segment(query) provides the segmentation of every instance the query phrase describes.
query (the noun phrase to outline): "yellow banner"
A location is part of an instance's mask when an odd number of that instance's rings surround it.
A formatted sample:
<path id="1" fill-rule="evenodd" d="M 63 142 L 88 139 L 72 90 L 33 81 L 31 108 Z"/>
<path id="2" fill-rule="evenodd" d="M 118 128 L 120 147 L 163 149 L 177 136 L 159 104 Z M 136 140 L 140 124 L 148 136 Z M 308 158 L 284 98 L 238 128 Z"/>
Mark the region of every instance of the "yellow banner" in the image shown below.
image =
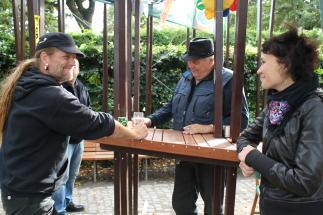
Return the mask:
<path id="1" fill-rule="evenodd" d="M 37 44 L 39 40 L 40 35 L 40 31 L 39 26 L 40 16 L 38 15 L 34 15 L 35 29 L 35 44 Z"/>

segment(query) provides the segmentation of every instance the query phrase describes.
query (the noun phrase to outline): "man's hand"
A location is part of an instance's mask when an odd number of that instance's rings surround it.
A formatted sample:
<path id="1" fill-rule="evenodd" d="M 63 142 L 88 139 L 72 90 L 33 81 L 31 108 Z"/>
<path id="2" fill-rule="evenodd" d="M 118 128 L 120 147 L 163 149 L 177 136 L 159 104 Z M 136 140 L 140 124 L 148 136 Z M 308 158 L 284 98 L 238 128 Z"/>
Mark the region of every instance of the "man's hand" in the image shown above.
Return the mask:
<path id="1" fill-rule="evenodd" d="M 135 126 L 134 124 L 132 129 L 135 133 L 135 139 L 139 140 L 140 139 L 144 139 L 148 134 L 148 130 L 146 124 L 142 123 L 136 125 Z"/>
<path id="2" fill-rule="evenodd" d="M 150 118 L 145 117 L 144 119 L 144 123 L 145 123 L 147 127 L 151 127 L 151 123 L 152 123 Z"/>
<path id="3" fill-rule="evenodd" d="M 240 162 L 239 166 L 241 169 L 244 176 L 248 177 L 252 175 L 253 173 L 254 175 L 255 170 L 251 167 L 246 164 L 244 163 L 246 162 Z"/>
<path id="4" fill-rule="evenodd" d="M 213 131 L 213 125 L 211 124 L 207 125 L 197 124 L 193 124 L 186 126 L 182 129 L 184 129 L 183 133 L 186 134 L 197 134 L 208 133 L 212 133 Z"/>

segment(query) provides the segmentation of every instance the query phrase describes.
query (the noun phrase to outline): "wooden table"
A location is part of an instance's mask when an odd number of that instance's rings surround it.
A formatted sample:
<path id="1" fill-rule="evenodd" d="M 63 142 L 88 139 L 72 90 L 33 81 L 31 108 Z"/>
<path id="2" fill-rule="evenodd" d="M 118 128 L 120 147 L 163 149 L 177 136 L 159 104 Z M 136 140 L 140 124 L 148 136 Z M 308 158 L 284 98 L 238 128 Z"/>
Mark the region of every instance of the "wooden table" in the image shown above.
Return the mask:
<path id="1" fill-rule="evenodd" d="M 224 211 L 226 215 L 234 214 L 235 191 L 236 183 L 236 174 L 238 163 L 236 150 L 236 146 L 231 143 L 229 139 L 221 138 L 214 138 L 212 134 L 194 135 L 186 135 L 179 131 L 169 129 L 165 130 L 159 129 L 149 129 L 149 135 L 143 140 L 126 140 L 114 139 L 110 137 L 105 137 L 97 140 L 103 149 L 112 150 L 115 152 L 115 177 L 114 181 L 115 203 L 115 215 L 138 214 L 138 154 L 142 154 L 163 157 L 174 158 L 187 161 L 210 164 L 214 164 L 214 172 L 215 180 L 213 196 L 214 196 L 213 205 L 213 214 L 219 214 L 221 209 L 220 204 L 221 200 L 219 191 L 224 190 L 224 177 L 226 180 L 226 194 Z"/>

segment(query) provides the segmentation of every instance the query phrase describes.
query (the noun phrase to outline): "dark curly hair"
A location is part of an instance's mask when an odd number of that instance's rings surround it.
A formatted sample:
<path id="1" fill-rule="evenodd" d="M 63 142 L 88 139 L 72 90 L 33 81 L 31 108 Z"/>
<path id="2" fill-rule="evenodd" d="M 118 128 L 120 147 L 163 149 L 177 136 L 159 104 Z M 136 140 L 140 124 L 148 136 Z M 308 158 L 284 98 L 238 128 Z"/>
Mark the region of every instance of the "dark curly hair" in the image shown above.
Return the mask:
<path id="1" fill-rule="evenodd" d="M 313 40 L 309 38 L 302 34 L 298 36 L 298 31 L 296 27 L 291 25 L 287 25 L 288 31 L 282 34 L 273 37 L 263 43 L 262 48 L 262 52 L 266 54 L 271 54 L 278 58 L 278 62 L 284 65 L 294 81 L 301 80 L 312 80 L 314 73 L 315 68 L 318 66 L 319 62 L 318 52 L 317 49 L 319 45 L 318 41 Z"/>

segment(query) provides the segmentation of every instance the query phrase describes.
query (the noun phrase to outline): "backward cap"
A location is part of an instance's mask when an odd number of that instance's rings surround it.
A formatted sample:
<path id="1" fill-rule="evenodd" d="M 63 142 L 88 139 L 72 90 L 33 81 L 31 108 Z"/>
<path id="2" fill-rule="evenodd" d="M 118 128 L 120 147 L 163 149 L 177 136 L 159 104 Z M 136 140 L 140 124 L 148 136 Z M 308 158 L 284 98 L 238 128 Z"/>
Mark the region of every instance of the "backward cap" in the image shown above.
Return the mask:
<path id="1" fill-rule="evenodd" d="M 67 34 L 59 32 L 51 32 L 53 33 L 49 33 L 42 35 L 39 39 L 39 41 L 36 47 L 36 51 L 46 48 L 54 47 L 59 49 L 62 51 L 69 53 L 75 54 L 79 57 L 85 57 L 85 54 L 78 50 L 72 37 Z"/>

